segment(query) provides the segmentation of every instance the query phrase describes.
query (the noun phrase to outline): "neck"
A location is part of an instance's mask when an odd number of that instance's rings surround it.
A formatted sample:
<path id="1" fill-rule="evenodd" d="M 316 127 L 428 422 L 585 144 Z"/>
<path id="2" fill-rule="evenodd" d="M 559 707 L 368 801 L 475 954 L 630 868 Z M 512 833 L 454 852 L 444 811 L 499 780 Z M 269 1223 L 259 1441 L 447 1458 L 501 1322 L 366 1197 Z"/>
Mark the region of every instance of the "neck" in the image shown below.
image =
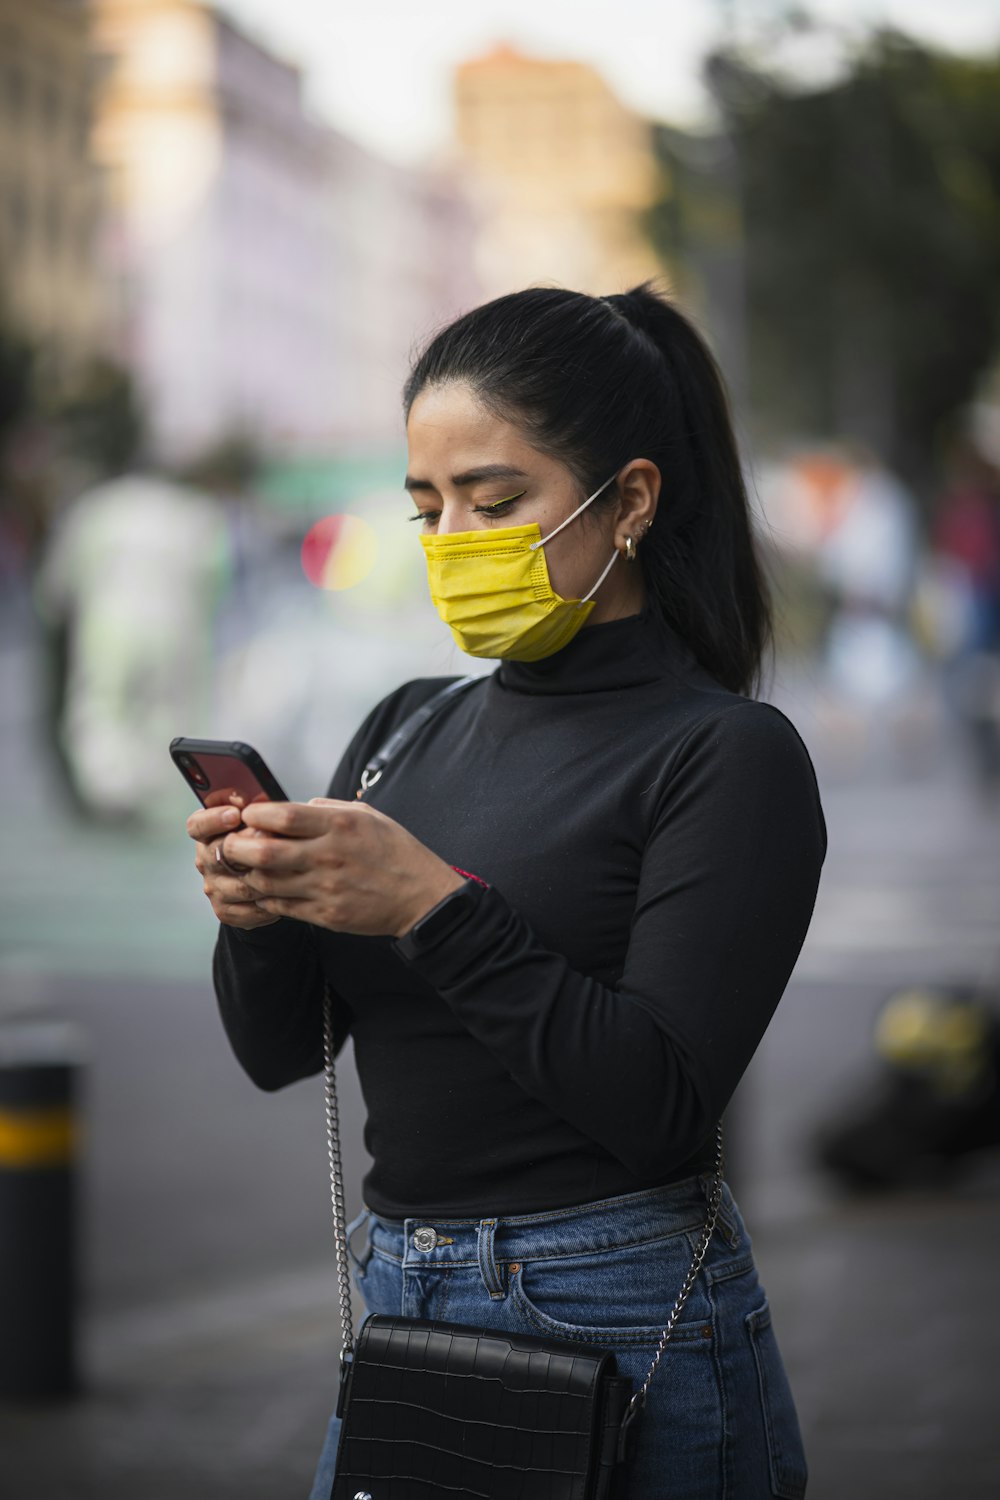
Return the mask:
<path id="1" fill-rule="evenodd" d="M 594 597 L 594 607 L 583 629 L 640 614 L 645 607 L 647 595 L 644 579 L 640 568 L 619 559 Z"/>
<path id="2" fill-rule="evenodd" d="M 663 619 L 658 607 L 646 605 L 640 612 L 606 621 L 596 629 L 590 628 L 592 619 L 562 650 L 531 664 L 504 659 L 492 679 L 498 690 L 519 694 L 549 696 L 607 691 L 616 691 L 700 671 L 690 651 Z"/>

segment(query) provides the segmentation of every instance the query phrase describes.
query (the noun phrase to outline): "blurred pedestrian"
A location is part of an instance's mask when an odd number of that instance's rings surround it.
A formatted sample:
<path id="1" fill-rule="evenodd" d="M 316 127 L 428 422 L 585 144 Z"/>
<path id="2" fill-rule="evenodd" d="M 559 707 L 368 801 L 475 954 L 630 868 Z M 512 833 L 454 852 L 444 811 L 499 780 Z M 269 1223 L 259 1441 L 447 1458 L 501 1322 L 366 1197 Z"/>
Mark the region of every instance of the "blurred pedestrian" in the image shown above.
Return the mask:
<path id="1" fill-rule="evenodd" d="M 951 476 L 940 503 L 933 539 L 936 557 L 943 566 L 938 579 L 949 591 L 951 628 L 944 656 L 945 698 L 965 733 L 977 781 L 987 790 L 1000 784 L 1000 474 L 970 442 L 958 446 L 952 455 Z"/>
<path id="2" fill-rule="evenodd" d="M 332 986 L 334 1046 L 351 1034 L 368 1111 L 365 1207 L 351 1227 L 356 1283 L 367 1309 L 607 1346 L 637 1391 L 647 1374 L 709 1213 L 718 1122 L 782 995 L 809 924 L 827 837 L 808 751 L 782 712 L 754 698 L 770 622 L 723 385 L 705 344 L 678 310 L 647 287 L 602 299 L 554 289 L 511 294 L 467 314 L 437 336 L 416 362 L 406 388 L 409 480 L 435 604 L 461 648 L 500 667 L 448 701 L 359 799 L 363 767 L 389 734 L 440 691 L 441 680 L 410 681 L 373 709 L 335 771 L 327 799 L 246 808 L 197 812 L 188 821 L 201 879 L 220 923 L 214 973 L 223 1019 L 236 1054 L 258 1085 L 273 1090 L 321 1069 L 323 985 Z M 651 1377 L 626 1491 L 632 1500 L 707 1500 L 730 1488 L 745 1500 L 804 1494 L 806 1470 L 796 1414 L 741 1215 L 723 1184 L 717 1227 L 663 1362 Z M 316 1500 L 331 1493 L 340 1422 L 333 1418 L 314 1486 Z"/>
<path id="3" fill-rule="evenodd" d="M 60 695 L 54 728 L 58 752 L 79 810 L 95 818 L 114 821 L 154 815 L 161 795 L 172 799 L 175 779 L 164 764 L 163 747 L 183 724 L 195 726 L 204 714 L 211 681 L 213 617 L 228 573 L 226 527 L 218 504 L 212 497 L 149 474 L 126 474 L 86 491 L 73 502 L 51 536 L 36 581 L 36 600 L 53 642 L 58 642 Z"/>
<path id="4" fill-rule="evenodd" d="M 834 611 L 827 633 L 824 658 L 831 683 L 848 697 L 868 709 L 885 708 L 914 682 L 920 662 L 909 630 L 908 611 L 916 575 L 918 540 L 912 497 L 900 481 L 869 452 L 858 449 L 852 465 L 844 471 L 829 528 L 817 551 L 818 573 L 830 593 Z"/>

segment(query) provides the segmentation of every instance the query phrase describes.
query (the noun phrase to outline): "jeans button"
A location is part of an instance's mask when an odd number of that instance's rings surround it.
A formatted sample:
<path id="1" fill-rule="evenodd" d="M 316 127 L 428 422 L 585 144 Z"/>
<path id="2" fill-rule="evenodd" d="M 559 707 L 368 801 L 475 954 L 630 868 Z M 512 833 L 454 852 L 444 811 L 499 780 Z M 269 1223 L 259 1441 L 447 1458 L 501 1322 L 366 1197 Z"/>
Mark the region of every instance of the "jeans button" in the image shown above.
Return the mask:
<path id="1" fill-rule="evenodd" d="M 419 1251 L 429 1251 L 433 1249 L 439 1240 L 436 1230 L 431 1227 L 419 1227 L 412 1236 L 412 1245 Z"/>

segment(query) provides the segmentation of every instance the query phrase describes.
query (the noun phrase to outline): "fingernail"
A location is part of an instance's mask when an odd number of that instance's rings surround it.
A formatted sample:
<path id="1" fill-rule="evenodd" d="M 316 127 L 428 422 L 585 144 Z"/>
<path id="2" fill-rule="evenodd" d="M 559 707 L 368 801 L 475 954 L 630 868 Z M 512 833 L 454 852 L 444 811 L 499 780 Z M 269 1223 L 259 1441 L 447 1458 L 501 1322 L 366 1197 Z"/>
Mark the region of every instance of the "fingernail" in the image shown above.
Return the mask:
<path id="1" fill-rule="evenodd" d="M 240 814 L 238 810 L 234 808 L 224 809 L 222 816 L 222 821 L 227 824 L 234 825 L 240 821 Z"/>

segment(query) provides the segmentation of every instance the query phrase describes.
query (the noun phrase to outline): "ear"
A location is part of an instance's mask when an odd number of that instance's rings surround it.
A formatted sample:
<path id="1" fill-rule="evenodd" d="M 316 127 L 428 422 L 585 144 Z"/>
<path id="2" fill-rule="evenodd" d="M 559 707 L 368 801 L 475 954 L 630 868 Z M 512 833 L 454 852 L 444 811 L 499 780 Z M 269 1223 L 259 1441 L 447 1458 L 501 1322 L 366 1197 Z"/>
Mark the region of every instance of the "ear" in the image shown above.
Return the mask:
<path id="1" fill-rule="evenodd" d="M 638 458 L 628 462 L 618 473 L 619 511 L 616 519 L 614 540 L 617 548 L 624 552 L 627 538 L 631 537 L 636 547 L 655 518 L 661 487 L 661 475 L 658 466 L 648 459 Z"/>

